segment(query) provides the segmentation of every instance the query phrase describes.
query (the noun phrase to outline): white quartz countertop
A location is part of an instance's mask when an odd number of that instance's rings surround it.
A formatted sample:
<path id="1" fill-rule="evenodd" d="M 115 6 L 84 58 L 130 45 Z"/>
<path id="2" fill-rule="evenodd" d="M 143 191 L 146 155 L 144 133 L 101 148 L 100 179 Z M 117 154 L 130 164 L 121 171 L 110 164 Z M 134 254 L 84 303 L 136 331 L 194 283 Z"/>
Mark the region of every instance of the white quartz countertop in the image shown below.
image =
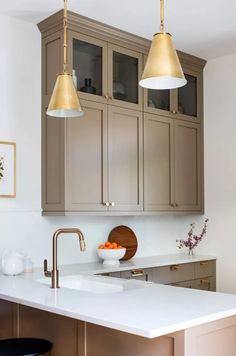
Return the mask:
<path id="1" fill-rule="evenodd" d="M 143 287 L 122 291 L 124 292 L 98 294 L 65 288 L 55 290 L 35 280 L 43 273 L 36 273 L 17 276 L 8 276 L 0 275 L 0 298 L 17 303 L 88 322 L 150 338 L 156 337 L 231 316 L 236 314 L 236 295 L 209 292 L 141 282 Z M 92 274 L 106 272 L 101 264 L 86 264 L 79 265 L 75 268 L 71 266 L 62 269 L 64 274 L 77 273 Z M 168 255 L 168 263 L 161 262 L 165 257 L 150 257 L 150 262 L 146 261 L 144 266 L 139 258 L 139 262 L 126 262 L 125 269 L 152 267 L 155 260 L 165 264 L 188 263 L 183 259 L 173 256 L 173 262 Z M 199 261 L 213 259 L 215 257 L 199 256 Z M 197 256 L 190 261 L 198 261 Z"/>

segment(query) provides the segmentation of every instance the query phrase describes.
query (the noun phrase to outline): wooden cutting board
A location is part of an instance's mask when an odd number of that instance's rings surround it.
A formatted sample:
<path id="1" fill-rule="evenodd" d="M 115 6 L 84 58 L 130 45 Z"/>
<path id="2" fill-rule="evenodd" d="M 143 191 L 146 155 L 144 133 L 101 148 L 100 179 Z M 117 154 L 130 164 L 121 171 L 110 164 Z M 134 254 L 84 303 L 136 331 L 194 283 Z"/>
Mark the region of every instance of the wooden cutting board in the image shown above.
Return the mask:
<path id="1" fill-rule="evenodd" d="M 137 239 L 135 234 L 130 228 L 126 226 L 121 225 L 116 227 L 110 232 L 108 239 L 108 241 L 112 242 L 116 242 L 117 244 L 121 245 L 126 248 L 126 253 L 124 257 L 122 259 L 123 261 L 131 259 L 135 254 L 137 250 L 138 244 Z"/>

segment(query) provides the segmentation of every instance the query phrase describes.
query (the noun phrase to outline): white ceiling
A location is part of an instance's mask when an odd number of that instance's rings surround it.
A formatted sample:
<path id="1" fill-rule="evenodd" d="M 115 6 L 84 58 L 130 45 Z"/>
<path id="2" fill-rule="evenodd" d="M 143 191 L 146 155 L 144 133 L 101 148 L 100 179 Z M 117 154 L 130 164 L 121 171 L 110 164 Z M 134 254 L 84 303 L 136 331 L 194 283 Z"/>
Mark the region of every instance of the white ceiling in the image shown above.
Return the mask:
<path id="1" fill-rule="evenodd" d="M 236 0 L 165 0 L 165 6 L 166 28 L 173 36 L 175 44 L 178 49 L 201 57 L 207 59 L 218 57 L 236 52 Z M 68 5 L 70 10 L 105 23 L 150 39 L 151 39 L 153 34 L 159 30 L 159 0 L 68 0 Z M 26 20 L 35 23 L 35 24 L 63 7 L 63 0 L 11 0 L 5 1 L 1 0 L 1 5 L 0 12 Z"/>

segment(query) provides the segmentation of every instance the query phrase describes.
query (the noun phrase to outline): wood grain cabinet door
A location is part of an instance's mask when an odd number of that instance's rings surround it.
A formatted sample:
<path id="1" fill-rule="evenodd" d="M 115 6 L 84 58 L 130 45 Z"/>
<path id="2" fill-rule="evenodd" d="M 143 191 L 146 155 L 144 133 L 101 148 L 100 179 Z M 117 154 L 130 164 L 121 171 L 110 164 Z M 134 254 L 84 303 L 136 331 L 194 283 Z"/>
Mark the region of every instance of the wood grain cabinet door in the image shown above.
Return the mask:
<path id="1" fill-rule="evenodd" d="M 142 113 L 136 111 L 113 106 L 109 106 L 108 113 L 108 190 L 110 206 L 108 210 L 115 211 L 130 211 L 143 210 L 143 159 L 142 138 L 143 122 Z"/>
<path id="2" fill-rule="evenodd" d="M 174 210 L 173 201 L 174 178 L 173 153 L 173 120 L 165 117 L 146 113 L 144 117 L 144 211 L 163 211 Z"/>
<path id="3" fill-rule="evenodd" d="M 176 120 L 175 123 L 175 202 L 176 210 L 185 211 L 201 211 L 202 207 L 202 199 L 203 181 L 202 172 L 203 168 L 202 166 L 201 133 L 201 129 L 200 125 L 189 122 Z"/>
<path id="4" fill-rule="evenodd" d="M 81 105 L 84 111 L 84 116 L 78 119 L 68 119 L 66 126 L 66 210 L 71 211 L 106 211 L 108 207 L 103 203 L 107 201 L 107 183 L 106 179 L 107 175 L 107 162 L 106 158 L 107 146 L 107 107 L 105 104 L 81 100 Z"/>

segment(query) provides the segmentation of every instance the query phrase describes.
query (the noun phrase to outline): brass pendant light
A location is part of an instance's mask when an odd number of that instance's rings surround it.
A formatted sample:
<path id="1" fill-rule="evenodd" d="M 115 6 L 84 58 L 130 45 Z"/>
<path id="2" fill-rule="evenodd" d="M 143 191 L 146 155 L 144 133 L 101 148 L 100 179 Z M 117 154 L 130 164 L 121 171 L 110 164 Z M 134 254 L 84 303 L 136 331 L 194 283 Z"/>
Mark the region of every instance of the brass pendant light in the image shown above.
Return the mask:
<path id="1" fill-rule="evenodd" d="M 173 45 L 172 39 L 170 34 L 164 31 L 164 0 L 160 0 L 160 31 L 154 35 L 150 50 L 148 56 L 144 71 L 141 79 L 139 85 L 145 88 L 154 89 L 172 89 L 184 86 L 187 82 L 180 64 L 178 56 L 175 49 Z"/>
<path id="2" fill-rule="evenodd" d="M 72 75 L 68 72 L 67 53 L 67 0 L 64 0 L 64 17 L 63 21 L 64 39 L 64 43 L 63 48 L 64 52 L 63 69 L 63 73 L 58 75 L 51 98 L 47 111 L 47 115 L 60 118 L 64 118 L 79 117 L 84 114 L 81 107 L 76 89 L 73 82 Z"/>

